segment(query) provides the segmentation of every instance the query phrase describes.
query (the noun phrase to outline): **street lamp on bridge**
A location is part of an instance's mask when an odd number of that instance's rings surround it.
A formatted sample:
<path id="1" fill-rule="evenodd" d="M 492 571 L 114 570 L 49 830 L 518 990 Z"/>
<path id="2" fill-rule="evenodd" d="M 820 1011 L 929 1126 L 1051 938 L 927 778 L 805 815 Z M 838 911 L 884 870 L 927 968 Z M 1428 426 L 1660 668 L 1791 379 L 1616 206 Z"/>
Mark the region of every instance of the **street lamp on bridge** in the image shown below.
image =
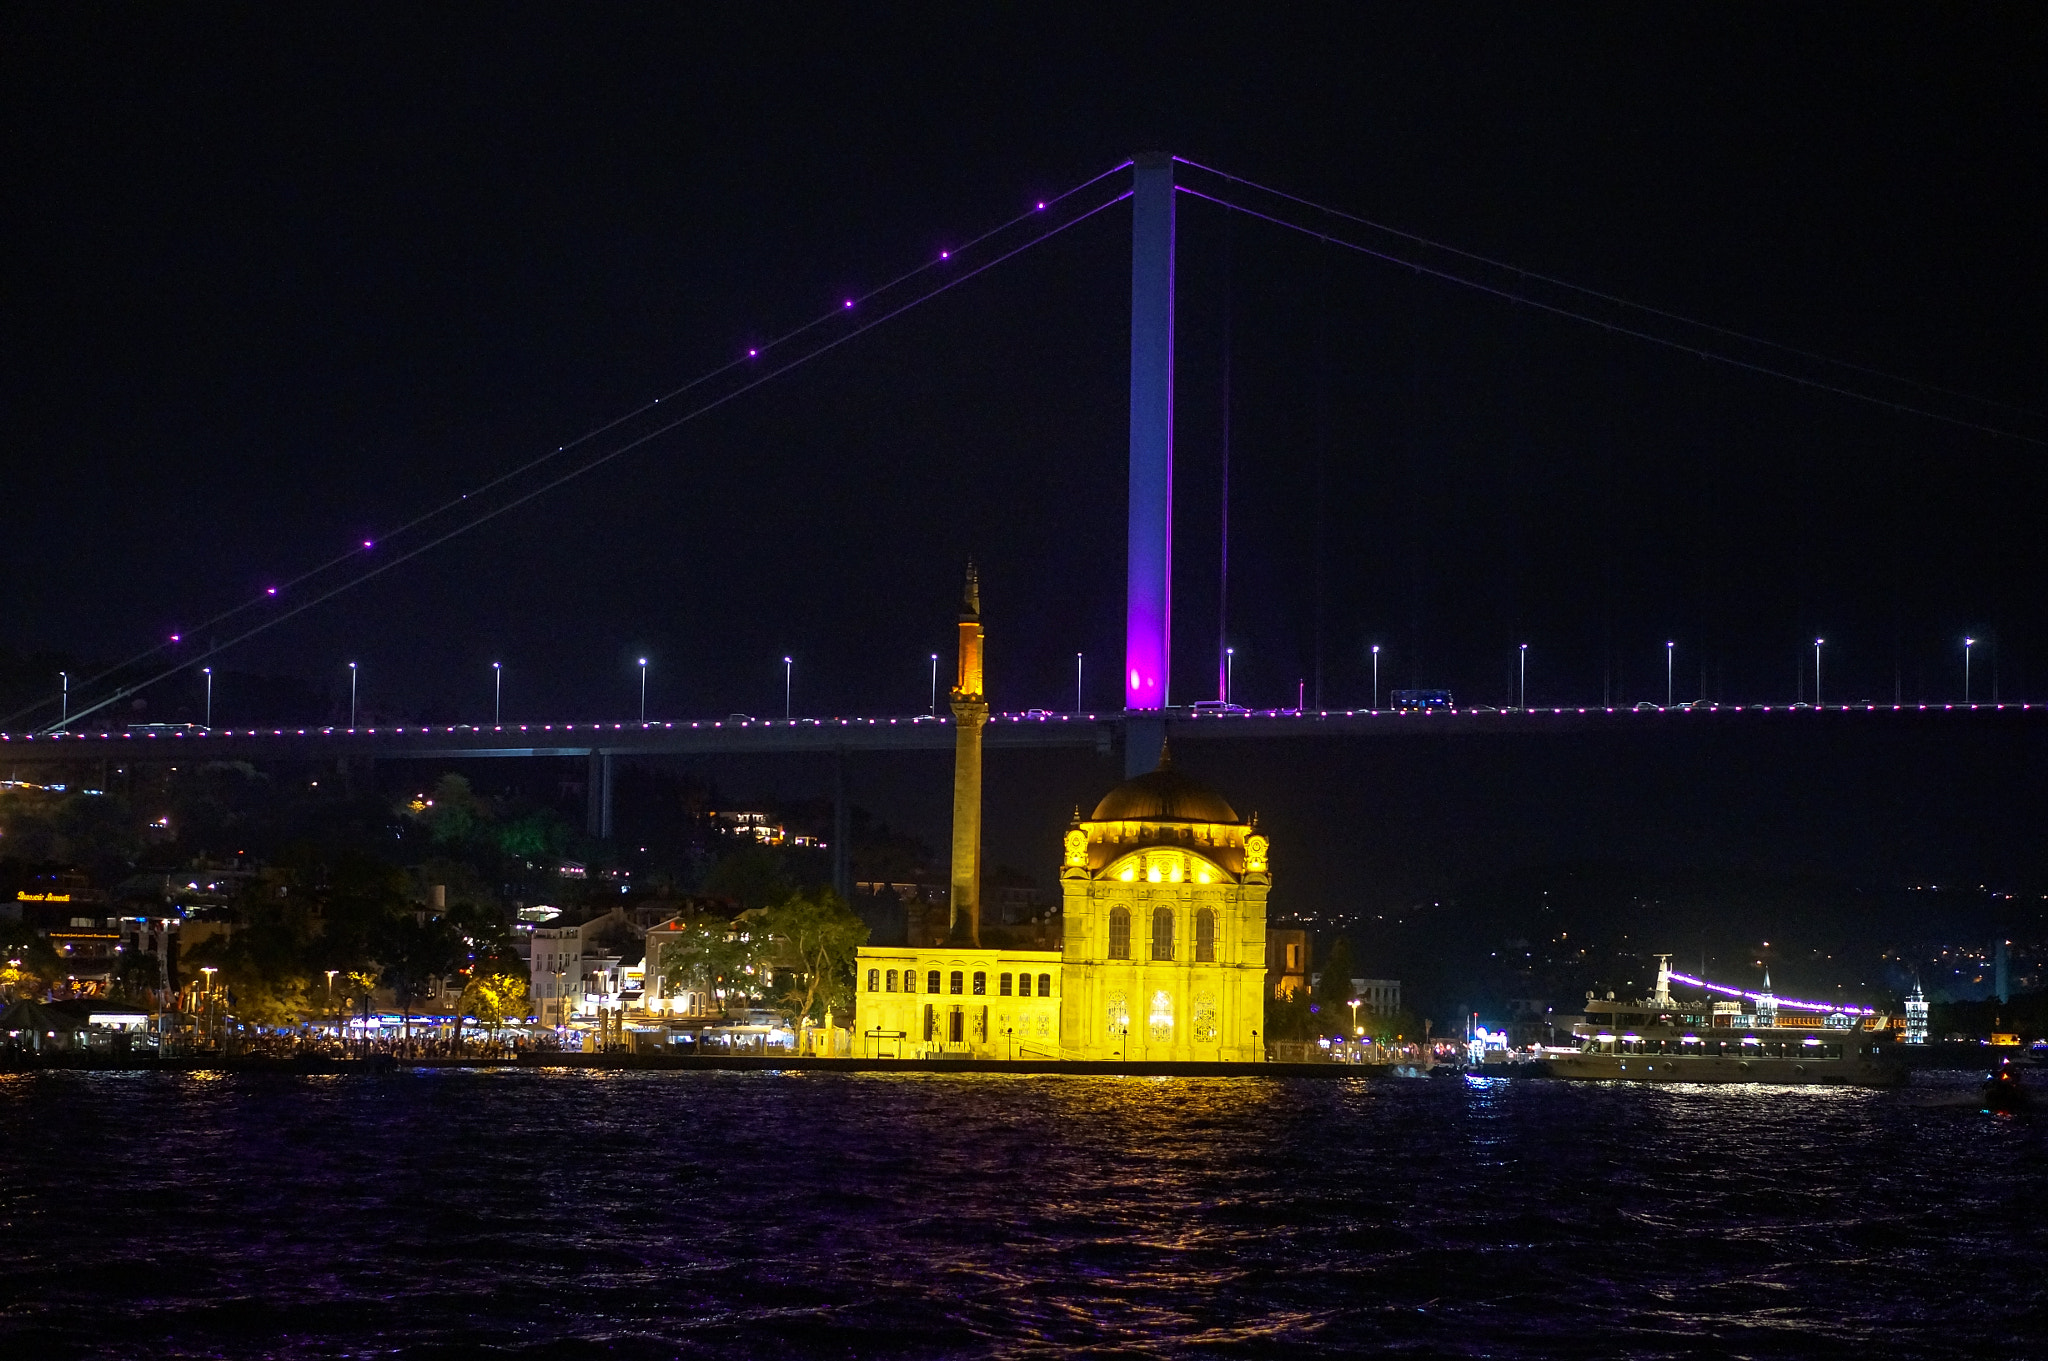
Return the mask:
<path id="1" fill-rule="evenodd" d="M 1372 681 L 1373 693 L 1372 708 L 1376 713 L 1380 706 L 1379 701 L 1380 687 L 1379 666 L 1381 650 L 1381 646 L 1376 644 L 1370 647 L 1372 666 Z"/>
<path id="2" fill-rule="evenodd" d="M 1966 705 L 1970 703 L 1971 697 L 1971 659 L 1975 638 L 1966 636 L 1964 640 L 1965 654 L 1965 677 L 1964 700 Z"/>
<path id="3" fill-rule="evenodd" d="M 205 678 L 205 726 L 211 728 L 211 706 L 213 687 L 213 675 L 211 667 L 204 667 L 201 671 Z"/>
<path id="4" fill-rule="evenodd" d="M 930 655 L 930 702 L 928 711 L 931 715 L 936 716 L 936 694 L 938 665 L 939 655 L 934 653 Z"/>
<path id="5" fill-rule="evenodd" d="M 1822 697 L 1821 686 L 1822 679 L 1821 660 L 1821 650 L 1825 639 L 1816 637 L 1814 644 L 1814 675 L 1815 679 L 1814 706 L 1817 711 L 1821 706 Z"/>
<path id="6" fill-rule="evenodd" d="M 502 721 L 502 663 L 494 661 L 492 665 L 494 674 L 494 726 L 500 726 Z"/>
<path id="7" fill-rule="evenodd" d="M 792 687 L 793 659 L 787 655 L 782 658 L 785 670 L 785 721 L 792 719 Z"/>
<path id="8" fill-rule="evenodd" d="M 647 715 L 646 704 L 648 659 L 642 657 L 637 659 L 637 663 L 640 673 L 640 721 L 644 726 Z"/>
<path id="9" fill-rule="evenodd" d="M 1518 700 L 1518 708 L 1525 712 L 1527 711 L 1526 689 L 1526 670 L 1528 643 L 1521 643 L 1519 647 Z"/>
<path id="10" fill-rule="evenodd" d="M 1675 642 L 1667 639 L 1666 648 L 1667 695 L 1666 708 L 1671 708 L 1674 700 L 1673 683 L 1673 669 L 1675 650 Z"/>
<path id="11" fill-rule="evenodd" d="M 1083 664 L 1084 654 L 1078 651 L 1075 655 L 1076 667 L 1076 703 L 1074 712 L 1078 714 L 1083 711 Z"/>
<path id="12" fill-rule="evenodd" d="M 1234 696 L 1234 648 L 1225 648 L 1225 692 L 1223 697 L 1227 704 Z"/>
<path id="13" fill-rule="evenodd" d="M 357 716 L 358 683 L 359 671 L 358 664 L 352 660 L 348 665 L 350 671 L 351 689 L 350 714 L 349 726 L 352 731 L 356 726 Z"/>

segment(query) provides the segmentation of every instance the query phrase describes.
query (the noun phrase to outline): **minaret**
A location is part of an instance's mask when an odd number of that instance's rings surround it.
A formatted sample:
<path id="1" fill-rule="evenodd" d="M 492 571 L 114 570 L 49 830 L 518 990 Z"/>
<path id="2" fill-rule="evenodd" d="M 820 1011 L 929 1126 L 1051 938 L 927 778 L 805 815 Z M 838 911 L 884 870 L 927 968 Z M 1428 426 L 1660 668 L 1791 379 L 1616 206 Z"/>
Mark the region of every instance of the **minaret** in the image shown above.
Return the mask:
<path id="1" fill-rule="evenodd" d="M 983 677 L 983 635 L 976 568 L 968 563 L 963 602 L 959 618 L 958 669 L 950 706 L 956 722 L 956 756 L 951 857 L 950 940 L 979 946 L 982 801 L 982 731 L 988 716 Z"/>

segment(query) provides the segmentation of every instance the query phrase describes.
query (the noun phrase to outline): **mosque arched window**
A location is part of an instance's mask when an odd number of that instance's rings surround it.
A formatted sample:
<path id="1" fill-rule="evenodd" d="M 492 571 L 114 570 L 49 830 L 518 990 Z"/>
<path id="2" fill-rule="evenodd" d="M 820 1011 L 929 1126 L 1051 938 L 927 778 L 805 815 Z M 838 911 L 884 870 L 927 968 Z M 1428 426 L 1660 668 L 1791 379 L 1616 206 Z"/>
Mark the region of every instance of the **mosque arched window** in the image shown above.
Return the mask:
<path id="1" fill-rule="evenodd" d="M 1148 1019 L 1148 1031 L 1150 1039 L 1156 1043 L 1166 1043 L 1172 1040 L 1174 1016 L 1173 999 L 1168 991 L 1160 990 L 1152 995 Z"/>
<path id="2" fill-rule="evenodd" d="M 972 995 L 983 996 L 987 994 L 987 974 L 982 971 L 977 971 L 973 974 L 972 983 Z"/>
<path id="3" fill-rule="evenodd" d="M 1216 960 L 1215 937 L 1215 914 L 1213 910 L 1205 907 L 1197 910 L 1195 926 L 1195 958 L 1197 962 L 1212 963 Z"/>
<path id="4" fill-rule="evenodd" d="M 1012 975 L 1008 973 L 1001 973 L 998 980 L 998 995 L 1007 997 L 1012 995 Z M 1026 985 L 1024 995 L 1029 995 L 1028 976 L 1026 976 Z"/>
<path id="5" fill-rule="evenodd" d="M 1122 906 L 1112 907 L 1109 916 L 1108 944 L 1107 957 L 1113 959 L 1130 959 L 1130 915 L 1128 909 Z"/>
<path id="6" fill-rule="evenodd" d="M 955 995 L 963 994 L 964 987 L 964 976 L 963 971 L 951 971 L 950 978 L 950 992 Z"/>
<path id="7" fill-rule="evenodd" d="M 1052 996 L 1052 975 L 1048 973 L 1038 975 L 1038 995 L 1042 997 Z"/>
<path id="8" fill-rule="evenodd" d="M 868 972 L 868 984 L 867 989 L 871 994 L 880 991 L 880 969 L 870 968 Z"/>
<path id="9" fill-rule="evenodd" d="M 1151 957 L 1155 960 L 1172 960 L 1174 956 L 1174 914 L 1170 907 L 1161 906 L 1154 909 L 1152 920 L 1152 946 Z"/>
<path id="10" fill-rule="evenodd" d="M 929 970 L 927 977 L 926 992 L 935 994 L 940 992 L 942 988 L 941 980 L 942 976 L 940 970 Z"/>
<path id="11" fill-rule="evenodd" d="M 898 970 L 891 969 L 886 971 L 884 979 L 884 991 L 892 993 L 897 992 L 898 978 Z"/>

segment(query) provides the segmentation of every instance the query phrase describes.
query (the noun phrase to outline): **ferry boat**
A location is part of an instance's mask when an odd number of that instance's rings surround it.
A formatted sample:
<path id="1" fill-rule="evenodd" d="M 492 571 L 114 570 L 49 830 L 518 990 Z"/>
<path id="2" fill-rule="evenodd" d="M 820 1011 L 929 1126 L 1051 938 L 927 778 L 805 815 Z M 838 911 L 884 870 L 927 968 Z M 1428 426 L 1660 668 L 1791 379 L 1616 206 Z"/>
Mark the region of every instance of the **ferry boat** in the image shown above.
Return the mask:
<path id="1" fill-rule="evenodd" d="M 1906 1068 L 1890 1056 L 1889 1019 L 1870 1009 L 1781 999 L 1772 994 L 1767 972 L 1762 992 L 1748 992 L 1671 971 L 1668 956 L 1660 956 L 1655 995 L 1639 1001 L 1587 998 L 1585 1021 L 1573 1027 L 1575 1046 L 1547 1052 L 1550 1074 L 1560 1078 L 1657 1082 L 1736 1083 L 1878 1087 L 1904 1082 Z M 1704 996 L 1696 1000 L 1672 997 L 1672 982 L 1698 987 Z"/>

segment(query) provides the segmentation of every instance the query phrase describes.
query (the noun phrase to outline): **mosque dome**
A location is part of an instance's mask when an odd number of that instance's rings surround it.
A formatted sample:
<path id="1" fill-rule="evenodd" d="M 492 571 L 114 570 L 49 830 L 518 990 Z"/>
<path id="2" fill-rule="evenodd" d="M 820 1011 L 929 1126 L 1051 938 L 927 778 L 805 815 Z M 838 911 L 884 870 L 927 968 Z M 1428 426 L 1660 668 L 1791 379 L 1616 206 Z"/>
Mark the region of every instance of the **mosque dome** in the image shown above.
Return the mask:
<path id="1" fill-rule="evenodd" d="M 1200 823 L 1241 824 L 1238 814 L 1220 794 L 1170 766 L 1170 758 L 1163 757 L 1160 768 L 1129 780 L 1111 790 L 1097 805 L 1090 821 L 1101 822 L 1170 821 Z"/>

